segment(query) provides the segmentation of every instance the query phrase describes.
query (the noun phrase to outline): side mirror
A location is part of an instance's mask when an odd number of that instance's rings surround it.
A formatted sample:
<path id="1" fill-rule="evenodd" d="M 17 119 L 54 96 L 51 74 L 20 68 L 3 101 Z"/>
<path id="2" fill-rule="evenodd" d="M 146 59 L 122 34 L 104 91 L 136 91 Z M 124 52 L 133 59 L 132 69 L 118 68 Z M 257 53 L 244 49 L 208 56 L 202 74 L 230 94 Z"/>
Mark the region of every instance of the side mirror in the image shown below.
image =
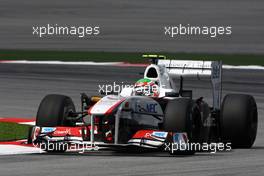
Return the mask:
<path id="1" fill-rule="evenodd" d="M 122 109 L 122 111 L 125 112 L 132 112 L 133 110 L 131 107 L 131 102 L 127 101 L 123 104 Z"/>

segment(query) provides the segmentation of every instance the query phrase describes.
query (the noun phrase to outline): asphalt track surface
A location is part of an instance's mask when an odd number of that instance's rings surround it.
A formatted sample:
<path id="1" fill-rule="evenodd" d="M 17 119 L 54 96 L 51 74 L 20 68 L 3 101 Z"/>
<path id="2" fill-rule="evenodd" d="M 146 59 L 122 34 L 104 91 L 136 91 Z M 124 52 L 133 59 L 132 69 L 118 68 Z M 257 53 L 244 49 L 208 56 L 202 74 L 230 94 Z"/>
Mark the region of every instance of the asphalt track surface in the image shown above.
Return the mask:
<path id="1" fill-rule="evenodd" d="M 199 1 L 193 0 L 178 1 L 168 0 L 132 0 L 117 0 L 113 1 L 105 0 L 55 0 L 1 0 L 0 5 L 0 49 L 41 49 L 64 50 L 119 51 L 148 52 L 152 51 L 189 52 L 232 53 L 264 53 L 264 47 L 263 34 L 264 28 L 264 0 L 203 0 Z M 81 38 L 65 36 L 52 36 L 40 38 L 33 34 L 32 26 L 45 26 L 48 24 L 57 24 L 63 26 L 90 26 L 100 26 L 101 30 L 99 37 L 93 37 Z M 185 36 L 170 38 L 164 35 L 164 26 L 176 26 L 180 24 L 198 26 L 232 26 L 232 35 L 213 38 L 201 36 Z"/>
<path id="2" fill-rule="evenodd" d="M 264 175 L 264 121 L 263 117 L 264 111 L 264 95 L 263 88 L 264 84 L 263 71 L 243 70 L 224 70 L 223 84 L 224 94 L 229 93 L 248 93 L 253 95 L 256 99 L 258 105 L 259 117 L 258 135 L 253 149 L 237 149 L 230 152 L 217 152 L 216 154 L 204 153 L 198 153 L 194 156 L 188 157 L 172 157 L 166 153 L 128 154 L 121 154 L 110 152 L 100 152 L 80 154 L 73 153 L 61 154 L 39 154 L 0 156 L 0 175 L 37 175 L 42 176 L 51 174 L 56 175 L 119 175 L 207 175 Z M 79 104 L 79 92 L 85 92 L 90 95 L 96 95 L 98 90 L 98 84 L 110 84 L 114 81 L 125 84 L 129 84 L 134 82 L 141 77 L 140 72 L 143 72 L 144 68 L 129 67 L 95 66 L 72 66 L 5 64 L 0 64 L 0 112 L 1 116 L 12 117 L 31 117 L 35 116 L 39 102 L 47 93 L 56 93 L 65 94 L 71 96 L 76 104 Z M 186 81 L 185 82 L 186 87 L 194 89 L 194 97 L 202 96 L 211 103 L 209 84 L 208 81 Z"/>

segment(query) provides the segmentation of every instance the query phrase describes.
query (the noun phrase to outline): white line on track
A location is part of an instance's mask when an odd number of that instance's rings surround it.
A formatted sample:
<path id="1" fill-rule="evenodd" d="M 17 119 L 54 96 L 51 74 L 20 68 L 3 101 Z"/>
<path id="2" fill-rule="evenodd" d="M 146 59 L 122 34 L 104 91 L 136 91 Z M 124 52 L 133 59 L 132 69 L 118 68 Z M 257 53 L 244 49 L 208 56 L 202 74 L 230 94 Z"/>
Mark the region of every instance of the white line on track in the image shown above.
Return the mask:
<path id="1" fill-rule="evenodd" d="M 0 155 L 7 155 L 24 154 L 41 153 L 43 153 L 43 151 L 38 148 L 25 146 L 4 144 L 5 145 L 0 145 Z"/>
<path id="2" fill-rule="evenodd" d="M 122 62 L 100 62 L 84 61 L 72 62 L 56 61 L 35 61 L 19 60 L 3 60 L 1 61 L 0 62 L 0 63 L 23 64 L 43 64 L 60 65 L 113 65 L 122 64 Z"/>
<path id="3" fill-rule="evenodd" d="M 19 124 L 27 125 L 32 126 L 34 126 L 36 124 L 34 120 L 33 122 L 19 122 Z"/>
<path id="4" fill-rule="evenodd" d="M 139 67 L 144 67 L 148 65 L 149 64 L 133 64 L 121 62 L 102 62 L 84 61 L 69 62 L 59 61 L 37 61 L 19 60 L 0 60 L 0 65 L 1 63 L 16 64 L 41 64 L 60 65 L 85 65 L 104 66 L 113 66 L 132 67 L 130 66 Z M 237 69 L 256 70 L 264 70 L 264 67 L 262 66 L 255 65 L 239 66 L 227 65 L 223 65 L 223 68 L 226 69 Z"/>

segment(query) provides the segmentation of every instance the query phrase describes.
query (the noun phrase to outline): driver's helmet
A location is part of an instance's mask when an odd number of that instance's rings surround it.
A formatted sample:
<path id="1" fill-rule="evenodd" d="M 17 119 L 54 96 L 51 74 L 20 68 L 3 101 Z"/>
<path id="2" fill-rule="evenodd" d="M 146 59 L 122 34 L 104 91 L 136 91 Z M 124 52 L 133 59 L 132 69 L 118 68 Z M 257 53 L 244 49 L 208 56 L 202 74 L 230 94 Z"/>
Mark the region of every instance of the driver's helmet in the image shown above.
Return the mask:
<path id="1" fill-rule="evenodd" d="M 145 78 L 143 79 L 141 79 L 136 82 L 134 88 L 134 94 L 136 95 L 145 96 L 158 97 L 159 95 L 159 88 L 157 84 L 153 81 L 149 79 Z"/>

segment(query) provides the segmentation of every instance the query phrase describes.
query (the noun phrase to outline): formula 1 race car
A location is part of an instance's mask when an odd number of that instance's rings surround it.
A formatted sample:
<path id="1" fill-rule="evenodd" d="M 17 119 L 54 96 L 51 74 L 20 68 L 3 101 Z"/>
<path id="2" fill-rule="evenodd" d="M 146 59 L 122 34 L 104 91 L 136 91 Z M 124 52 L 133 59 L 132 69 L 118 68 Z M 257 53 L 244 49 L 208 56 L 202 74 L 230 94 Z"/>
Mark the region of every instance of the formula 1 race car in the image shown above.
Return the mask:
<path id="1" fill-rule="evenodd" d="M 69 149 L 69 146 L 78 146 L 80 150 L 99 150 L 108 149 L 119 151 L 128 151 L 130 150 L 135 152 L 143 150 L 167 151 L 172 154 L 193 154 L 198 149 L 188 148 L 181 150 L 173 150 L 169 148 L 170 144 L 177 144 L 180 146 L 192 143 L 204 144 L 219 143 L 228 144 L 233 148 L 250 148 L 255 141 L 257 130 L 258 116 L 256 103 L 254 99 L 251 95 L 234 94 L 227 94 L 221 102 L 222 84 L 222 61 L 196 61 L 170 60 L 160 55 L 143 55 L 153 62 L 147 67 L 144 74 L 144 78 L 136 82 L 135 86 L 123 88 L 118 94 L 114 94 L 102 96 L 94 96 L 90 97 L 83 93 L 81 95 L 81 112 L 76 112 L 75 106 L 70 97 L 62 95 L 49 94 L 41 102 L 37 113 L 36 124 L 30 131 L 28 142 L 40 146 L 45 150 L 49 152 L 62 152 Z M 192 90 L 185 90 L 183 87 L 183 79 L 187 77 L 209 77 L 212 83 L 213 101 L 213 105 L 209 106 L 202 98 L 192 99 Z M 174 78 L 180 78 L 180 84 L 178 91 L 172 84 Z"/>

